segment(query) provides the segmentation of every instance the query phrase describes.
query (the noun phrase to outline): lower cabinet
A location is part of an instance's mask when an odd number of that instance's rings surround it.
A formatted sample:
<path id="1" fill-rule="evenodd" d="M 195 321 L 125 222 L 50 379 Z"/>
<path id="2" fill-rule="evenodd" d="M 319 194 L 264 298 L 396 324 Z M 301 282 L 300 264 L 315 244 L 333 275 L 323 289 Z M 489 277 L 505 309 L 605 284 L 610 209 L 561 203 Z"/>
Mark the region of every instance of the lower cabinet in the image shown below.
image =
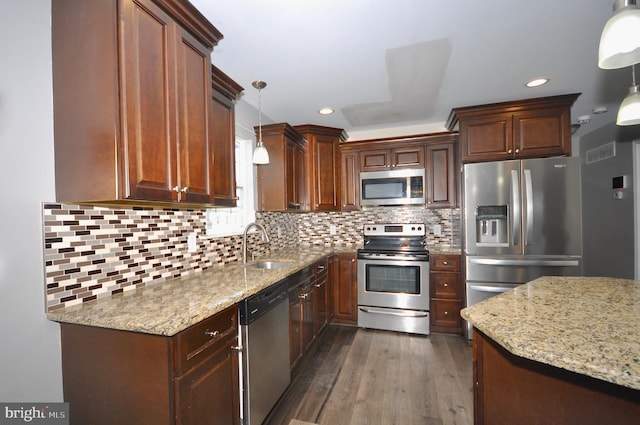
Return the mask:
<path id="1" fill-rule="evenodd" d="M 463 294 L 461 272 L 461 256 L 450 254 L 432 254 L 430 260 L 430 305 L 431 331 L 461 334 L 463 329 L 463 324 L 460 313 L 463 303 Z"/>
<path id="2" fill-rule="evenodd" d="M 238 342 L 237 306 L 233 306 L 171 337 L 70 324 L 61 324 L 62 359 L 64 399 L 70 405 L 70 424 L 75 425 L 91 424 L 96 425 L 164 425 L 212 424 L 239 425 L 239 355 L 235 348 Z"/>
<path id="3" fill-rule="evenodd" d="M 333 269 L 331 272 L 333 291 L 333 323 L 349 325 L 357 325 L 357 320 L 358 316 L 357 309 L 357 271 L 356 252 L 352 253 L 340 253 L 334 254 Z"/>

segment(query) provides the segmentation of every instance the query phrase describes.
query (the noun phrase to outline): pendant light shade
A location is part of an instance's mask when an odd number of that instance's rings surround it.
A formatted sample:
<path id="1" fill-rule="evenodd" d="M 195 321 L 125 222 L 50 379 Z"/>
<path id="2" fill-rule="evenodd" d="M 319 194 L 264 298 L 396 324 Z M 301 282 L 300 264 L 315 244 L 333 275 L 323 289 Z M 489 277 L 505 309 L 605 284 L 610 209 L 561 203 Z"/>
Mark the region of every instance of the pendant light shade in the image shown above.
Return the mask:
<path id="1" fill-rule="evenodd" d="M 617 125 L 622 126 L 636 125 L 640 124 L 640 87 L 636 85 L 635 74 L 635 66 L 632 66 L 632 85 L 629 90 L 629 94 L 625 98 L 621 104 L 618 113 L 616 123 Z"/>
<path id="2" fill-rule="evenodd" d="M 267 150 L 263 143 L 262 137 L 261 120 L 262 122 L 261 99 L 261 90 L 266 87 L 266 82 L 257 80 L 259 81 L 253 81 L 252 86 L 258 90 L 259 100 L 258 110 L 259 114 L 259 131 L 257 143 L 256 148 L 253 153 L 253 158 L 252 160 L 253 164 L 269 164 L 269 155 Z"/>
<path id="3" fill-rule="evenodd" d="M 614 14 L 607 22 L 602 33 L 599 46 L 599 54 L 598 67 L 605 69 L 615 69 L 629 66 L 640 62 L 640 10 L 636 4 L 636 0 L 617 0 L 614 5 Z"/>

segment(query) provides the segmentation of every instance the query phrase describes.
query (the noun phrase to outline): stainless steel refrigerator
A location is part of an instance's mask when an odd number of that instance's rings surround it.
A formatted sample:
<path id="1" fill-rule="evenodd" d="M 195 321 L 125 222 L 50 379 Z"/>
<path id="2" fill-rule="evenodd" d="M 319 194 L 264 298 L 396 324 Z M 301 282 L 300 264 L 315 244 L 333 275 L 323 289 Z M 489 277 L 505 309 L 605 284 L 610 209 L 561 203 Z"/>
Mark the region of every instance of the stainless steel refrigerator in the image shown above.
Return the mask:
<path id="1" fill-rule="evenodd" d="M 464 250 L 466 261 L 466 304 L 471 305 L 544 275 L 582 275 L 582 265 L 580 157 L 555 157 L 553 158 L 518 160 L 464 164 Z M 467 326 L 468 336 L 471 339 L 471 327 Z"/>

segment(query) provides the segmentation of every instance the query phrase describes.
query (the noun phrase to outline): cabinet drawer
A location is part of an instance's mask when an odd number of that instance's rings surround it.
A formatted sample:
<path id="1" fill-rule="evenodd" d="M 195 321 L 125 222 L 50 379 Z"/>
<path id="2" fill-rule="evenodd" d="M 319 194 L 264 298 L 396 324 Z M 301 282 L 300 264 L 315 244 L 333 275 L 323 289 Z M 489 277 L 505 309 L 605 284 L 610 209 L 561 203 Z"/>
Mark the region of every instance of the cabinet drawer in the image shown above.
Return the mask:
<path id="1" fill-rule="evenodd" d="M 314 272 L 314 277 L 317 278 L 326 275 L 328 271 L 328 258 L 326 257 L 314 264 L 313 268 Z"/>
<path id="2" fill-rule="evenodd" d="M 438 298 L 462 299 L 462 295 L 460 277 L 460 273 L 447 272 L 431 273 L 432 290 L 431 297 Z"/>
<path id="3" fill-rule="evenodd" d="M 460 267 L 461 259 L 460 255 L 437 254 L 431 256 L 430 261 L 430 269 L 436 271 L 460 271 Z"/>
<path id="4" fill-rule="evenodd" d="M 237 340 L 238 327 L 237 326 L 237 304 L 227 309 L 190 327 L 176 335 L 176 372 L 178 377 L 188 371 L 212 355 L 222 346 L 229 344 L 229 340 Z M 232 345 L 237 345 L 237 341 L 234 341 Z"/>
<path id="5" fill-rule="evenodd" d="M 432 300 L 431 305 L 431 322 L 433 326 L 457 329 L 461 327 L 461 318 L 460 316 L 461 302 L 457 300 Z"/>

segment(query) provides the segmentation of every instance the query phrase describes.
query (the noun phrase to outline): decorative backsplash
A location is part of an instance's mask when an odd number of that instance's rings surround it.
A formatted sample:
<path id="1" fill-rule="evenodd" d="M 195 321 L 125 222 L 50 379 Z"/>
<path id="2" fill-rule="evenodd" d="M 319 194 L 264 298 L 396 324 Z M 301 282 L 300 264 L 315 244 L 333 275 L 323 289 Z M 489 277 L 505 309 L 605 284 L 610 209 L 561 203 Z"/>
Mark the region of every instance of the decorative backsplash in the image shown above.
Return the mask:
<path id="1" fill-rule="evenodd" d="M 49 203 L 43 205 L 44 251 L 47 311 L 67 307 L 174 278 L 242 260 L 242 235 L 212 238 L 206 236 L 206 210 L 153 209 L 145 207 L 115 208 Z M 431 210 L 413 207 L 400 208 L 382 207 L 353 212 L 292 213 L 256 212 L 256 220 L 265 226 L 271 240 L 269 244 L 261 244 L 259 235 L 251 234 L 248 240 L 248 249 L 257 255 L 292 247 L 313 245 L 357 247 L 362 241 L 362 225 L 371 222 L 424 222 L 427 226 L 427 243 L 429 248 L 444 250 L 460 248 L 460 209 L 447 209 Z M 188 253 L 187 237 L 191 234 L 197 235 L 196 252 Z M 433 235 L 434 224 L 442 225 L 441 235 Z"/>

